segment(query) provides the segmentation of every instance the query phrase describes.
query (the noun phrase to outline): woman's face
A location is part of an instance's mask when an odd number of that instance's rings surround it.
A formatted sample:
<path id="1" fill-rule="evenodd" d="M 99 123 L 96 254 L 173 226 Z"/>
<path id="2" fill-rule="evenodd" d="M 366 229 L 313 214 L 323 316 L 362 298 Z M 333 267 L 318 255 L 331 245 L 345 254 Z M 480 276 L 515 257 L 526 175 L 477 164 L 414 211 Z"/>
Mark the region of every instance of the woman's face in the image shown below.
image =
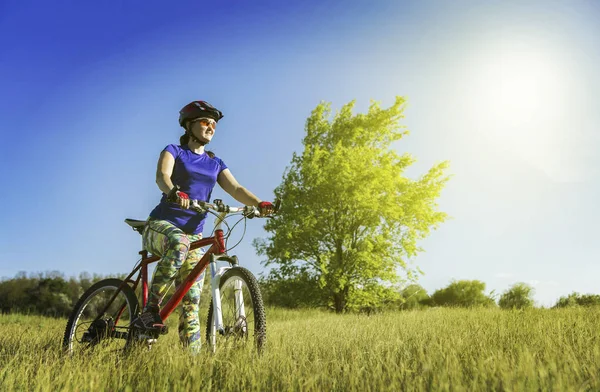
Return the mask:
<path id="1" fill-rule="evenodd" d="M 210 142 L 215 132 L 216 128 L 216 123 L 213 119 L 205 118 L 199 118 L 191 122 L 191 132 L 198 138 L 203 141 Z"/>

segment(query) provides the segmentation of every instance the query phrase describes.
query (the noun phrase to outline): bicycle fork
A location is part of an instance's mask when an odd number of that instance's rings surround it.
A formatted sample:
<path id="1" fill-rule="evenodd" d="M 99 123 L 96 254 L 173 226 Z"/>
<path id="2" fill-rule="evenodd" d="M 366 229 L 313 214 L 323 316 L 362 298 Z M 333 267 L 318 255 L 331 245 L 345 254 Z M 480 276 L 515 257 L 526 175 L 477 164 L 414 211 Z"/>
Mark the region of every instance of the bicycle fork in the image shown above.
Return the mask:
<path id="1" fill-rule="evenodd" d="M 217 269 L 217 263 L 220 259 L 228 261 L 234 265 L 237 265 L 237 258 L 234 256 L 233 258 L 228 256 L 211 254 L 210 257 L 211 284 L 213 307 L 213 318 L 211 336 L 212 341 L 210 342 L 214 348 L 216 344 L 216 335 L 217 331 L 221 335 L 225 334 L 225 328 L 223 324 L 223 320 L 222 307 L 220 293 L 220 280 L 224 273 L 233 267 L 228 266 Z M 241 280 L 234 280 L 234 295 L 235 317 L 236 321 L 241 319 L 245 319 L 245 311 Z"/>

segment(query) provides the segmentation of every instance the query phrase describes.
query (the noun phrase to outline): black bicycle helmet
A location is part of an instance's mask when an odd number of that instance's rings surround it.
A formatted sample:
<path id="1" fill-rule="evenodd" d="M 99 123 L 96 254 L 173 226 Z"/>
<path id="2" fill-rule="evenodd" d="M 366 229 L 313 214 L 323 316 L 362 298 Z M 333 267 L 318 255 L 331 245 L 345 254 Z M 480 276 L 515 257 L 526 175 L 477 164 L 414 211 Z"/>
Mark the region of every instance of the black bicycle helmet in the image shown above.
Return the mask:
<path id="1" fill-rule="evenodd" d="M 223 116 L 222 112 L 218 110 L 211 105 L 205 101 L 193 101 L 185 106 L 180 110 L 179 121 L 180 126 L 184 127 L 184 124 L 188 121 L 198 118 L 203 117 L 211 118 L 218 122 Z"/>

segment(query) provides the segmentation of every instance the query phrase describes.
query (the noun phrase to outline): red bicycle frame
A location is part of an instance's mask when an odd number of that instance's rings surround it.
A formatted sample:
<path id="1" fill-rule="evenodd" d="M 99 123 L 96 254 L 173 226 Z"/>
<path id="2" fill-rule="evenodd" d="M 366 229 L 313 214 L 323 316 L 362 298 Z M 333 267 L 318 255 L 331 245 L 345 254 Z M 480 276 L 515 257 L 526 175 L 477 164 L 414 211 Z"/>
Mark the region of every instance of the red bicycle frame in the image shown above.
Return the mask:
<path id="1" fill-rule="evenodd" d="M 225 244 L 223 230 L 217 229 L 214 236 L 201 239 L 190 244 L 190 250 L 211 245 L 210 247 L 192 270 L 178 287 L 175 292 L 166 304 L 160 308 L 160 316 L 163 321 L 173 312 L 187 292 L 206 268 L 211 260 L 211 255 L 221 255 L 225 253 Z M 125 282 L 132 282 L 134 291 L 141 280 L 142 288 L 142 307 L 145 307 L 148 301 L 148 265 L 159 260 L 160 256 L 154 256 L 148 257 L 148 252 L 144 250 L 138 253 L 143 257 L 139 266 L 132 271 L 130 275 L 125 278 Z M 134 282 L 131 278 L 141 268 L 141 273 Z M 119 314 L 117 319 L 121 316 Z"/>

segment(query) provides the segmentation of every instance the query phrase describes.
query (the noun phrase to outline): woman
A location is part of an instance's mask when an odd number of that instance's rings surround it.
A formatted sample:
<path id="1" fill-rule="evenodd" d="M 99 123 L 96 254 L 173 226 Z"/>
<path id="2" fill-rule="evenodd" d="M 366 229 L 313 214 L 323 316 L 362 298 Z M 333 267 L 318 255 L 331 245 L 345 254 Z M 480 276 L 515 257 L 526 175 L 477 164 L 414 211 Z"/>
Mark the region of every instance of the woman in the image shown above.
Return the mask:
<path id="1" fill-rule="evenodd" d="M 209 151 L 205 151 L 205 145 L 209 143 L 214 135 L 217 123 L 223 116 L 221 112 L 205 101 L 193 101 L 180 110 L 179 123 L 185 130 L 185 134 L 180 137 L 180 145 L 169 144 L 162 152 L 157 165 L 156 182 L 163 195 L 161 201 L 151 213 L 143 235 L 143 247 L 161 258 L 156 267 L 150 289 L 149 301 L 140 317 L 133 322 L 134 326 L 142 330 L 149 331 L 163 327 L 163 322 L 159 315 L 160 304 L 173 279 L 178 286 L 184 277 L 191 271 L 204 254 L 200 248 L 189 252 L 190 243 L 201 238 L 206 215 L 189 210 L 190 198 L 209 202 L 213 188 L 217 182 L 228 193 L 241 204 L 258 206 L 262 216 L 273 212 L 273 206 L 270 202 L 262 201 L 238 183 L 224 162 Z M 201 345 L 201 340 L 198 315 L 200 296 L 204 280 L 204 272 L 182 299 L 182 310 L 179 326 L 180 340 L 193 351 L 198 351 Z M 180 186 L 178 192 L 174 185 Z"/>

